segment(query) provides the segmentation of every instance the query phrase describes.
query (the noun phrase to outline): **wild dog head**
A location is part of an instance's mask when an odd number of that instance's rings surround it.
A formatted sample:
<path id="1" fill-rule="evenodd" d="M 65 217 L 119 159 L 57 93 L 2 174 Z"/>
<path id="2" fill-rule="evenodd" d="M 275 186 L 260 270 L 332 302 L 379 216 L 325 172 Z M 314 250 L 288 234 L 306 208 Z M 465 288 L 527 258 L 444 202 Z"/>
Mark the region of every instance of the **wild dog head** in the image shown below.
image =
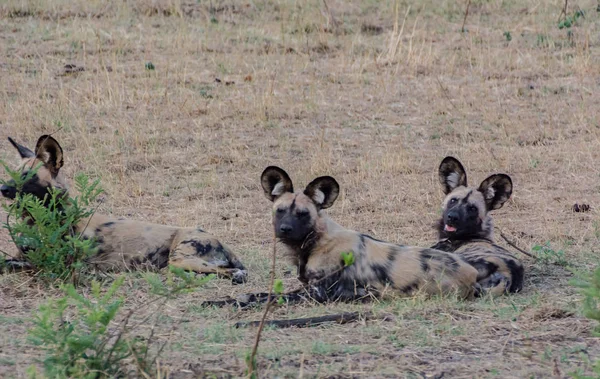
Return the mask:
<path id="1" fill-rule="evenodd" d="M 317 177 L 302 191 L 294 192 L 293 184 L 287 173 L 279 167 L 269 166 L 263 172 L 261 176 L 261 183 L 265 196 L 274 203 L 273 208 L 273 224 L 276 237 L 286 244 L 295 247 L 302 247 L 318 233 L 318 222 L 320 218 L 320 211 L 333 205 L 339 193 L 339 185 L 334 178 L 327 176 Z"/>
<path id="2" fill-rule="evenodd" d="M 24 194 L 31 194 L 40 199 L 43 200 L 51 188 L 56 188 L 67 191 L 67 185 L 60 171 L 63 164 L 63 152 L 61 147 L 57 141 L 52 137 L 48 135 L 43 135 L 38 140 L 34 151 L 24 146 L 19 144 L 9 137 L 8 140 L 17 150 L 22 160 L 19 169 L 23 177 L 27 176 L 30 170 L 38 168 L 36 173 L 28 180 L 24 183 L 20 191 Z M 0 187 L 0 191 L 5 198 L 12 199 L 16 197 L 18 189 L 14 181 L 10 180 Z"/>
<path id="3" fill-rule="evenodd" d="M 488 177 L 476 188 L 468 186 L 466 172 L 463 166 L 455 157 L 445 157 L 439 167 L 439 180 L 446 195 L 442 205 L 443 215 L 439 223 L 440 238 L 459 239 L 484 238 L 492 239 L 493 227 L 491 219 L 488 212 L 502 207 L 512 194 L 512 182 L 510 176 L 503 174 L 495 174 Z"/>

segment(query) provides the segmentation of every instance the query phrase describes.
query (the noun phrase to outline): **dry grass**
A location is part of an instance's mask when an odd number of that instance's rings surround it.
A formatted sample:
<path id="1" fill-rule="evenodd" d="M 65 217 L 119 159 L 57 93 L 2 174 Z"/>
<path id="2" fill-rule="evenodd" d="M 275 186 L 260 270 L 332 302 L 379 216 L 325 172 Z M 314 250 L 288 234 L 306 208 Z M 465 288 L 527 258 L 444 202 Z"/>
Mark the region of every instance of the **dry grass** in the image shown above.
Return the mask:
<path id="1" fill-rule="evenodd" d="M 472 1 L 464 33 L 460 32 L 466 1 L 327 1 L 328 11 L 321 1 L 247 1 L 129 0 L 116 2 L 73 0 L 39 1 L 5 0 L 0 7 L 0 115 L 1 159 L 16 163 L 15 153 L 4 137 L 11 136 L 31 146 L 41 133 L 54 132 L 64 148 L 67 174 L 83 171 L 101 179 L 107 193 L 103 213 L 184 226 L 199 225 L 219 236 L 236 250 L 252 273 L 250 285 L 232 288 L 227 281 L 213 281 L 206 290 L 182 298 L 167 309 L 164 334 L 180 317 L 184 318 L 161 361 L 174 377 L 189 377 L 212 371 L 218 376 L 239 376 L 255 331 L 230 329 L 235 320 L 257 319 L 261 312 L 201 309 L 196 305 L 207 298 L 267 288 L 270 250 L 270 205 L 259 189 L 259 172 L 273 163 L 287 169 L 298 186 L 319 175 L 332 174 L 342 185 L 342 195 L 329 213 L 343 225 L 392 241 L 425 246 L 435 242 L 434 224 L 442 197 L 434 172 L 442 158 L 451 153 L 463 161 L 474 184 L 493 172 L 510 173 L 516 186 L 513 199 L 495 214 L 496 225 L 525 249 L 548 242 L 555 250 L 564 250 L 568 264 L 582 271 L 597 263 L 600 195 L 600 85 L 600 32 L 595 0 L 576 2 L 587 14 L 572 30 L 571 36 L 556 26 L 562 5 L 560 1 Z M 263 376 L 424 377 L 562 377 L 577 369 L 588 370 L 588 360 L 598 356 L 600 345 L 590 332 L 591 324 L 579 315 L 580 298 L 568 283 L 570 272 L 564 267 L 525 260 L 528 273 L 523 294 L 473 302 L 404 300 L 365 305 L 340 304 L 276 309 L 275 317 L 312 315 L 369 308 L 396 315 L 394 320 L 299 330 L 266 330 L 259 354 L 259 369 Z M 37 354 L 24 337 L 29 314 L 52 293 L 19 275 L 0 276 L 0 376 L 22 377 Z M 293 267 L 280 259 L 277 274 L 288 288 L 296 286 Z M 590 213 L 572 213 L 574 202 L 592 204 Z M 0 250 L 12 249 L 2 231 Z M 65 73 L 67 63 L 85 70 Z M 144 69 L 151 61 L 156 70 Z"/>

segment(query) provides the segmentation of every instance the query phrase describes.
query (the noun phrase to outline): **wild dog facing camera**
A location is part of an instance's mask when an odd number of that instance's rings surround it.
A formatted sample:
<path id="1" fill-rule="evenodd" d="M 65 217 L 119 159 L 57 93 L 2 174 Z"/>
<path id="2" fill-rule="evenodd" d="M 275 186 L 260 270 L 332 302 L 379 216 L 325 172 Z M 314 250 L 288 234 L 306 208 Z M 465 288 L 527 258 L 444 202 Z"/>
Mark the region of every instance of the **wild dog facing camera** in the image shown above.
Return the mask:
<path id="1" fill-rule="evenodd" d="M 507 174 L 494 174 L 482 181 L 478 188 L 468 187 L 466 171 L 460 162 L 454 157 L 445 157 L 439 167 L 439 181 L 446 196 L 443 202 L 443 215 L 440 221 L 440 235 L 445 237 L 460 238 L 484 237 L 491 233 L 491 224 L 487 226 L 488 212 L 502 207 L 512 194 L 512 180 Z"/>
<path id="2" fill-rule="evenodd" d="M 274 203 L 273 208 L 273 224 L 276 237 L 292 245 L 302 244 L 311 234 L 316 232 L 315 228 L 319 210 L 328 208 L 333 205 L 339 194 L 339 185 L 335 179 L 329 176 L 318 177 L 306 186 L 304 191 L 294 193 L 292 181 L 286 172 L 279 167 L 269 166 L 263 172 L 261 176 L 261 183 L 265 196 Z"/>

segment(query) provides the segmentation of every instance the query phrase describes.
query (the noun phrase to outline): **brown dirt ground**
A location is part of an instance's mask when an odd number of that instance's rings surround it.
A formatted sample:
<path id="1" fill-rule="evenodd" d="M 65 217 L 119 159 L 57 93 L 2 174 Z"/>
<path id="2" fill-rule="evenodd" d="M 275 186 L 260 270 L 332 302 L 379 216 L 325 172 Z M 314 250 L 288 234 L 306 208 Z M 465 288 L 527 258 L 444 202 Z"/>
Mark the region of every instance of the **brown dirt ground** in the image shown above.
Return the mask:
<path id="1" fill-rule="evenodd" d="M 343 225 L 391 241 L 428 247 L 435 241 L 434 224 L 442 198 L 435 171 L 442 157 L 452 154 L 462 159 L 473 185 L 495 171 L 510 174 L 516 187 L 513 198 L 495 214 L 496 226 L 526 250 L 548 242 L 552 251 L 538 262 L 523 256 L 528 275 L 523 294 L 476 301 L 402 299 L 370 304 L 303 305 L 276 309 L 272 317 L 282 318 L 360 310 L 393 315 L 392 319 L 306 329 L 266 330 L 258 359 L 261 377 L 504 377 L 567 377 L 577 370 L 587 372 L 600 350 L 591 322 L 581 316 L 581 298 L 569 282 L 572 270 L 587 271 L 597 263 L 599 244 L 600 174 L 600 24 L 595 1 L 569 2 L 571 14 L 578 5 L 587 15 L 569 30 L 557 28 L 561 1 L 472 1 L 463 34 L 464 1 L 326 1 L 245 1 L 129 0 L 120 2 L 72 0 L 45 2 L 9 0 L 0 5 L 0 159 L 16 164 L 16 154 L 5 138 L 10 135 L 31 146 L 42 133 L 55 132 L 65 151 L 67 175 L 82 171 L 101 179 L 107 195 L 100 211 L 130 218 L 184 226 L 200 225 L 231 245 L 251 271 L 250 284 L 233 287 L 225 280 L 214 280 L 203 289 L 169 303 L 159 325 L 159 340 L 170 341 L 160 359 L 162 366 L 173 377 L 242 376 L 245 355 L 252 344 L 255 331 L 230 328 L 238 320 L 259 319 L 261 310 L 203 309 L 197 305 L 203 300 L 267 288 L 270 251 L 270 204 L 262 195 L 258 179 L 263 167 L 273 164 L 286 168 L 299 187 L 318 175 L 332 175 L 340 182 L 343 192 L 329 213 Z M 0 377 L 21 377 L 40 354 L 25 338 L 32 310 L 58 293 L 22 275 L 0 276 Z M 136 274 L 128 274 L 125 289 L 128 308 L 148 297 Z M 280 259 L 276 271 L 288 289 L 297 286 L 290 264 Z M 0 250 L 15 252 L 5 231 L 0 232 Z M 591 204 L 591 212 L 575 213 L 570 209 L 575 202 Z M 84 69 L 66 71 L 68 64 Z M 144 69 L 152 61 L 155 70 Z"/>

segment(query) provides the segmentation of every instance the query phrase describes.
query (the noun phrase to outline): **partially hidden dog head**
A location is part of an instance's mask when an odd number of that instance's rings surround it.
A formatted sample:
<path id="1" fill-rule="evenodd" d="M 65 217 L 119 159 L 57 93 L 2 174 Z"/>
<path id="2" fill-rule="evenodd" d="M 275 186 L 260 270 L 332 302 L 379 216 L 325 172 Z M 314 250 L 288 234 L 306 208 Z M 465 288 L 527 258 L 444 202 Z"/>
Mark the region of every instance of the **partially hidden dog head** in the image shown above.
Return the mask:
<path id="1" fill-rule="evenodd" d="M 49 189 L 56 188 L 67 191 L 67 187 L 66 182 L 60 172 L 64 162 L 62 149 L 58 142 L 52 137 L 48 135 L 44 135 L 39 138 L 33 151 L 26 147 L 16 142 L 10 136 L 8 140 L 18 152 L 22 160 L 18 168 L 23 178 L 27 178 L 31 170 L 37 169 L 36 173 L 29 178 L 22 186 L 20 190 L 21 194 L 31 194 L 40 199 L 43 200 L 48 193 Z M 14 199 L 19 191 L 14 180 L 10 180 L 1 186 L 0 191 L 3 197 L 10 199 Z"/>

